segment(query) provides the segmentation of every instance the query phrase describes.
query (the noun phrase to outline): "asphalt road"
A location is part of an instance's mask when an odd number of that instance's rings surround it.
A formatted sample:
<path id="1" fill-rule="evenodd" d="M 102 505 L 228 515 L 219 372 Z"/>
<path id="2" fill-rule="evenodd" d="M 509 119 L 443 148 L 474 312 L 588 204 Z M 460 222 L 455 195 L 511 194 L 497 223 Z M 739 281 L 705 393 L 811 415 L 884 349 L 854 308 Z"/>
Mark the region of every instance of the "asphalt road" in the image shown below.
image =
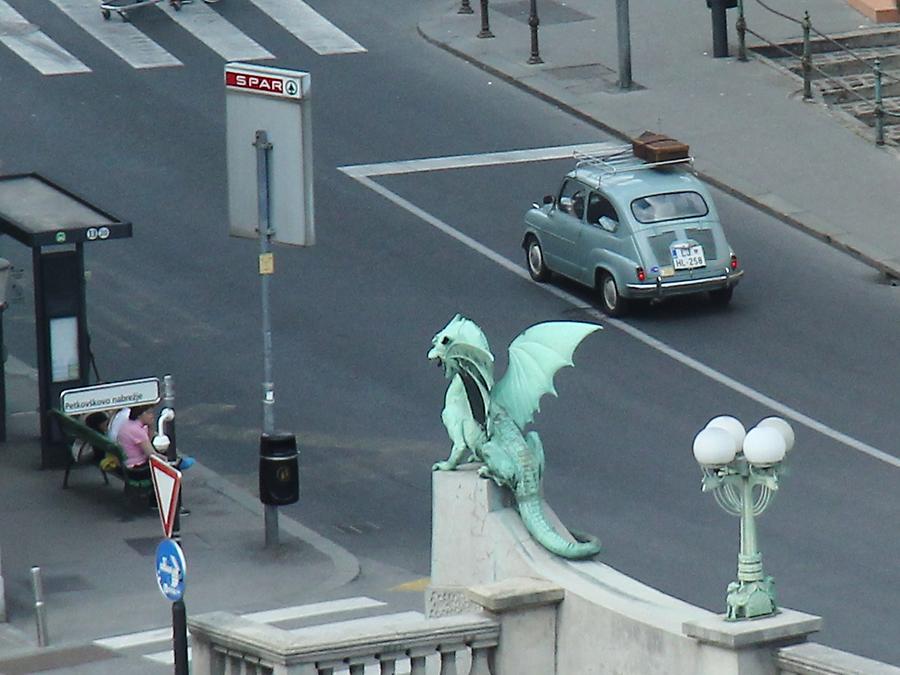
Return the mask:
<path id="1" fill-rule="evenodd" d="M 699 491 L 699 472 L 689 450 L 694 435 L 714 414 L 734 413 L 749 426 L 768 414 L 799 417 L 791 474 L 759 526 L 765 565 L 777 581 L 782 605 L 825 616 L 824 643 L 900 664 L 895 620 L 898 543 L 893 524 L 900 510 L 896 468 L 864 453 L 867 446 L 897 455 L 897 370 L 892 367 L 900 294 L 859 263 L 719 193 L 715 194 L 729 237 L 749 272 L 725 312 L 693 299 L 640 310 L 622 324 L 599 317 L 589 293 L 565 283 L 542 287 L 525 278 L 519 241 L 521 216 L 530 203 L 557 187 L 565 161 L 380 177 L 376 182 L 485 248 L 459 240 L 342 173 L 339 166 L 606 140 L 599 132 L 423 43 L 415 34 L 415 4 L 311 3 L 369 50 L 364 54 L 318 56 L 247 3 L 229 0 L 215 9 L 279 57 L 273 64 L 312 72 L 317 245 L 310 249 L 278 249 L 272 288 L 277 426 L 297 433 L 302 447 L 303 499 L 286 511 L 362 557 L 420 576 L 429 573 L 430 465 L 449 450 L 440 418 L 445 380 L 424 358 L 432 335 L 459 311 L 484 327 L 503 371 L 505 345 L 532 322 L 553 319 L 598 320 L 607 329 L 587 340 L 575 355 L 576 368 L 558 375 L 559 400 L 545 400 L 536 423 L 547 451 L 546 497 L 569 526 L 598 533 L 606 547 L 603 561 L 675 596 L 717 611 L 734 573 L 738 526 Z M 180 446 L 252 490 L 255 480 L 262 356 L 255 243 L 226 236 L 222 60 L 155 11 L 133 16 L 135 24 L 183 60 L 185 67 L 135 71 L 71 26 L 50 3 L 18 0 L 11 3 L 95 69 L 86 75 L 44 77 L 0 47 L 6 105 L 0 111 L 0 171 L 38 171 L 136 225 L 133 240 L 88 246 L 90 329 L 100 374 L 109 380 L 172 372 L 177 382 Z M 33 361 L 27 254 L 18 244 L 4 243 L 3 253 L 25 268 L 24 295 L 6 314 L 10 351 Z"/>

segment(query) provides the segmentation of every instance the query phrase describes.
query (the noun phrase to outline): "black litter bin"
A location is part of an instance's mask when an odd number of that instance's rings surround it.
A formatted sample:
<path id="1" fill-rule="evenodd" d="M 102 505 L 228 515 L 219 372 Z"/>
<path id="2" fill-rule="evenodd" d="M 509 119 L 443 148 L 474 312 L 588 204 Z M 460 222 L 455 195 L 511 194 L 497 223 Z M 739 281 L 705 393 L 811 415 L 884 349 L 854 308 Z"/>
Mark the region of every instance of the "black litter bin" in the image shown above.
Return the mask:
<path id="1" fill-rule="evenodd" d="M 299 499 L 298 453 L 295 435 L 286 433 L 262 434 L 260 442 L 259 487 L 260 500 L 263 504 L 280 506 L 296 503 Z"/>

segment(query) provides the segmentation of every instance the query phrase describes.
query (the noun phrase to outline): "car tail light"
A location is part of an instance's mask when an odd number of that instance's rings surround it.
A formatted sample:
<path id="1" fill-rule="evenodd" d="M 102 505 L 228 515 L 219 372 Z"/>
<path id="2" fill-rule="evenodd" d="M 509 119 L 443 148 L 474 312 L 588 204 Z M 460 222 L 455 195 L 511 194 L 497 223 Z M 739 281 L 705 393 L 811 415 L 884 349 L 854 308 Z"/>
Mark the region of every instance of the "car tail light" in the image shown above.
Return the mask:
<path id="1" fill-rule="evenodd" d="M 636 274 L 638 281 L 642 282 L 646 280 L 646 275 L 644 269 L 641 267 L 637 267 L 636 270 Z"/>
<path id="2" fill-rule="evenodd" d="M 738 260 L 736 255 L 732 253 L 730 257 L 730 266 L 731 270 L 737 270 L 737 269 L 739 265 Z"/>

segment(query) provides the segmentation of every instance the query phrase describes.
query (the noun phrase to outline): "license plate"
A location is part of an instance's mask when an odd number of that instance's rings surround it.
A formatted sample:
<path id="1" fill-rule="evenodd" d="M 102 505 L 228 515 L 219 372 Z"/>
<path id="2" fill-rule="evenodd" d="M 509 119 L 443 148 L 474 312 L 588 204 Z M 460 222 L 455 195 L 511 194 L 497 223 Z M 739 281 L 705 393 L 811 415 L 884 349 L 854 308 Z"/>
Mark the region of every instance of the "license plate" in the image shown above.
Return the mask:
<path id="1" fill-rule="evenodd" d="M 702 246 L 698 245 L 679 245 L 672 246 L 670 250 L 672 255 L 673 265 L 676 270 L 680 270 L 693 269 L 706 266 L 706 262 Z"/>

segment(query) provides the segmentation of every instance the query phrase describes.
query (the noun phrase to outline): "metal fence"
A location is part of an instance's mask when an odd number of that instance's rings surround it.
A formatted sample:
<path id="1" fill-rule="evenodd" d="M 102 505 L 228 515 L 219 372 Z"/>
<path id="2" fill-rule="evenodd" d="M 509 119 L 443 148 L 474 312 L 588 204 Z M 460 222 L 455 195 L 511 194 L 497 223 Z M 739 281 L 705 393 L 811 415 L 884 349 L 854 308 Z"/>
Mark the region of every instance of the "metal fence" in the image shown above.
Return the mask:
<path id="1" fill-rule="evenodd" d="M 805 11 L 802 19 L 790 16 L 771 7 L 761 0 L 754 0 L 756 4 L 771 13 L 799 25 L 803 29 L 802 51 L 799 57 L 803 82 L 803 98 L 810 101 L 813 97 L 812 90 L 812 76 L 814 72 L 837 88 L 845 92 L 846 96 L 857 100 L 866 106 L 871 106 L 875 130 L 875 141 L 879 146 L 884 144 L 885 117 L 890 116 L 900 119 L 900 113 L 885 111 L 882 95 L 884 80 L 900 84 L 900 79 L 882 71 L 880 59 L 867 60 L 830 36 L 816 29 L 812 24 L 809 13 Z M 836 79 L 813 63 L 812 54 L 812 38 L 813 34 L 823 42 L 834 46 L 849 56 L 871 74 L 873 85 L 873 95 L 871 99 Z M 746 34 L 748 33 L 788 56 L 797 57 L 796 53 L 760 34 L 748 27 L 744 10 L 745 0 L 738 0 L 739 14 L 736 25 L 739 43 L 739 60 L 747 61 Z"/>

